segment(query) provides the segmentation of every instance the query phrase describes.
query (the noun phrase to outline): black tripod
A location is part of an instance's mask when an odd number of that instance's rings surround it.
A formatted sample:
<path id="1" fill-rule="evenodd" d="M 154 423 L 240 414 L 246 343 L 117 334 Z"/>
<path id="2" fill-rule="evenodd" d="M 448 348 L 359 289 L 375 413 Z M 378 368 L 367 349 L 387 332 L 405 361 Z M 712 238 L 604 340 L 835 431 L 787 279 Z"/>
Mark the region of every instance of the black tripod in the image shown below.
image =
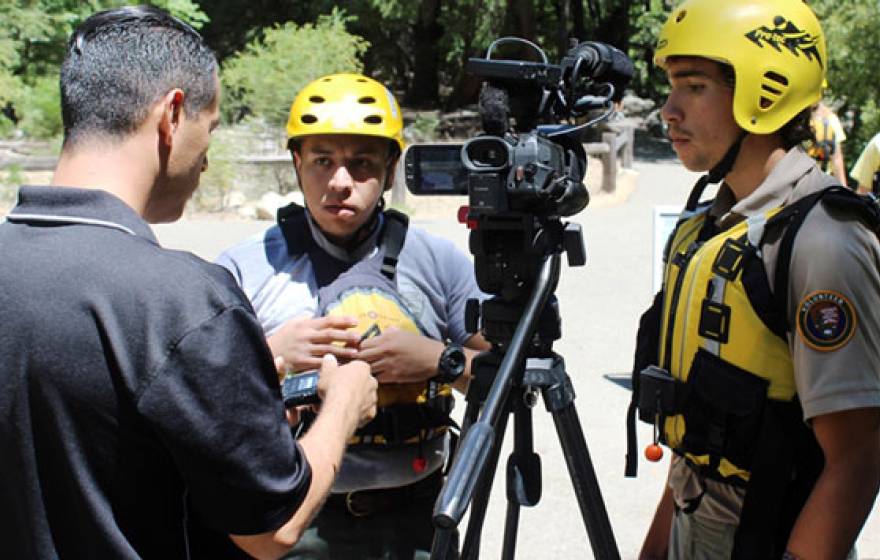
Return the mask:
<path id="1" fill-rule="evenodd" d="M 574 404 L 574 391 L 562 357 L 552 352 L 552 342 L 559 338 L 559 317 L 553 294 L 560 276 L 560 253 L 554 252 L 543 257 L 534 287 L 524 303 L 492 298 L 483 303 L 482 316 L 485 337 L 492 343 L 492 350 L 476 357 L 472 364 L 473 378 L 466 397 L 467 404 L 462 427 L 463 436 L 448 478 L 434 509 L 435 534 L 431 557 L 435 560 L 457 559 L 458 525 L 472 499 L 471 513 L 460 557 L 466 559 L 478 558 L 481 532 L 509 412 L 514 414 L 514 448 L 507 465 L 507 509 L 502 558 L 514 558 L 520 506 L 534 506 L 539 501 L 541 492 L 540 457 L 533 451 L 532 408 L 537 402 L 537 391 L 541 392 L 546 406 L 552 415 L 594 555 L 600 560 L 619 560 L 619 554 Z"/>

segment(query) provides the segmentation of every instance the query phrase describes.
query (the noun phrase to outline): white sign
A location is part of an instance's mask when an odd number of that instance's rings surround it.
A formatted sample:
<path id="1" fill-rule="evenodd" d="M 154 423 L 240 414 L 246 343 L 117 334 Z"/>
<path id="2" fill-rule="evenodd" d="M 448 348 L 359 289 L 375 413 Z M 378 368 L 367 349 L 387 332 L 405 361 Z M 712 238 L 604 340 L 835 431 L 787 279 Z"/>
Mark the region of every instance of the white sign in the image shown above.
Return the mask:
<path id="1" fill-rule="evenodd" d="M 661 289 L 662 284 L 663 274 L 663 251 L 668 238 L 671 234 L 682 210 L 682 206 L 664 205 L 659 205 L 654 207 L 653 223 L 653 245 L 652 268 L 653 280 L 652 285 L 654 294 Z"/>

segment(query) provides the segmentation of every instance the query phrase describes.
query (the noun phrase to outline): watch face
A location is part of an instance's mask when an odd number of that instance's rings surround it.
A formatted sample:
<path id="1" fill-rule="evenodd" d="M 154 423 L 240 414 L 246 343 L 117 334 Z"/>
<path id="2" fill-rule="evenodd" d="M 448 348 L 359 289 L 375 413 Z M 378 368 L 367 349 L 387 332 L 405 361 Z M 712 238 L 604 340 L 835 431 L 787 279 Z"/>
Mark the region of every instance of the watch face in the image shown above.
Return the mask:
<path id="1" fill-rule="evenodd" d="M 466 357 L 462 348 L 456 344 L 449 344 L 443 351 L 441 355 L 438 371 L 438 377 L 441 382 L 449 383 L 454 381 L 464 373 Z"/>

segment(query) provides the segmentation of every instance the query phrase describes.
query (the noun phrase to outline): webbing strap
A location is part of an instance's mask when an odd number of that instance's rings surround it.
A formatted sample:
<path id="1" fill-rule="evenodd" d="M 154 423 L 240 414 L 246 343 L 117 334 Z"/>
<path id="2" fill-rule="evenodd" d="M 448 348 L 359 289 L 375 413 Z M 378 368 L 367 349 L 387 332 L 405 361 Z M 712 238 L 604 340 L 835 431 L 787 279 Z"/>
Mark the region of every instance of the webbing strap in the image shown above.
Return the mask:
<path id="1" fill-rule="evenodd" d="M 747 237 L 748 243 L 756 250 L 756 256 L 761 257 L 760 243 L 764 236 L 767 219 L 766 214 L 762 213 L 747 218 Z"/>
<path id="2" fill-rule="evenodd" d="M 709 281 L 710 287 L 706 300 L 716 304 L 718 307 L 723 306 L 725 292 L 727 284 L 727 280 L 720 275 L 714 274 Z M 720 356 L 720 350 L 721 340 L 718 338 L 709 338 L 703 337 L 703 348 L 710 353 L 716 356 Z"/>
<path id="3" fill-rule="evenodd" d="M 406 234 L 408 227 L 409 218 L 404 214 L 394 209 L 389 209 L 384 212 L 386 218 L 385 223 L 385 230 L 383 234 L 381 244 L 384 250 L 383 261 L 381 268 L 381 273 L 391 280 L 394 280 L 398 260 L 406 239 Z"/>
<path id="4" fill-rule="evenodd" d="M 789 402 L 769 401 L 765 407 L 755 453 L 731 556 L 732 560 L 775 560 L 781 557 L 794 524 L 823 467 L 824 458 L 813 433 L 802 421 L 802 410 L 797 399 Z"/>

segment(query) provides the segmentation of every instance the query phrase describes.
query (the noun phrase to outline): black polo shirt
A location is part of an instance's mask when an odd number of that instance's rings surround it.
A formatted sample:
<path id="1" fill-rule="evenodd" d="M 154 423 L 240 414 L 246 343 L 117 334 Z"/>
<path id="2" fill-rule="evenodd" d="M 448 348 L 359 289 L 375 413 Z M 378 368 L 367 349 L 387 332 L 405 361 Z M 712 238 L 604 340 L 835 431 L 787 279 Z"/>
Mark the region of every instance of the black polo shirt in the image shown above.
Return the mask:
<path id="1" fill-rule="evenodd" d="M 16 206 L 0 226 L 0 497 L 0 544 L 4 558 L 190 558 L 187 523 L 193 516 L 219 534 L 251 534 L 273 530 L 288 520 L 305 496 L 312 474 L 286 423 L 271 355 L 250 305 L 227 271 L 188 253 L 161 249 L 148 225 L 127 204 L 102 190 L 23 186 Z"/>

